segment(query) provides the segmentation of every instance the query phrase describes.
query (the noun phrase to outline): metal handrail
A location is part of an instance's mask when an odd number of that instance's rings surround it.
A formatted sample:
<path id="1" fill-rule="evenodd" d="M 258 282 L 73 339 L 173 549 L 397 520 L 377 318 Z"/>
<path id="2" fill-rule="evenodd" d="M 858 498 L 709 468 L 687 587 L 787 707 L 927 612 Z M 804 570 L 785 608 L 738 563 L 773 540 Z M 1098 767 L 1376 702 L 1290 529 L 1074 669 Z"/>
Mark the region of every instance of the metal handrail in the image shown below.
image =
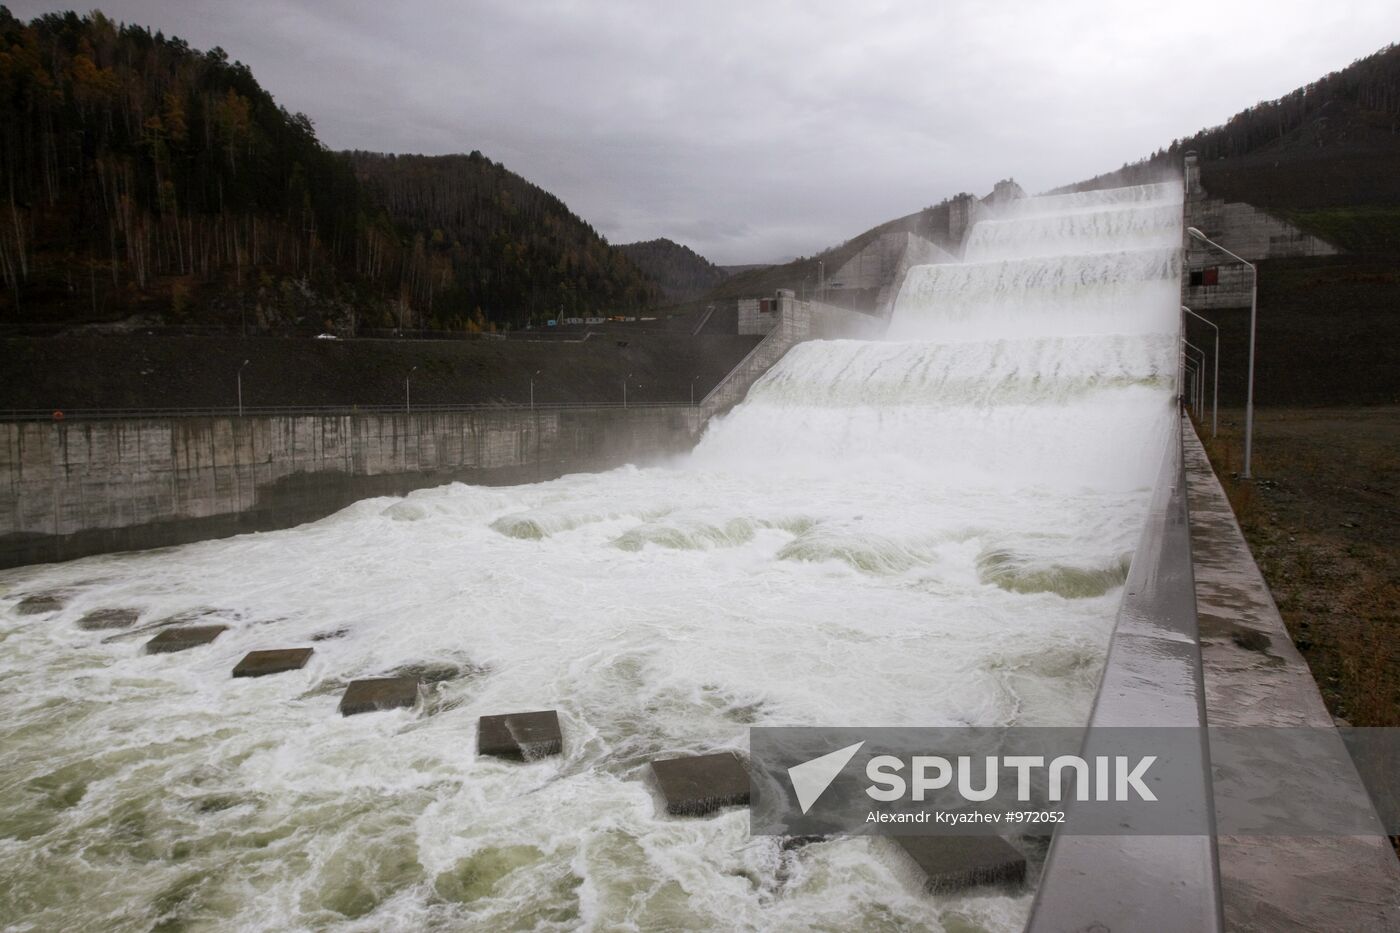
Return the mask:
<path id="1" fill-rule="evenodd" d="M 1212 328 L 1214 332 L 1214 367 L 1212 398 L 1212 438 L 1217 437 L 1218 421 L 1218 394 L 1220 343 L 1220 333 L 1218 325 L 1182 304 L 1181 310 Z M 1183 337 L 1187 331 L 1184 318 L 1181 326 Z"/>

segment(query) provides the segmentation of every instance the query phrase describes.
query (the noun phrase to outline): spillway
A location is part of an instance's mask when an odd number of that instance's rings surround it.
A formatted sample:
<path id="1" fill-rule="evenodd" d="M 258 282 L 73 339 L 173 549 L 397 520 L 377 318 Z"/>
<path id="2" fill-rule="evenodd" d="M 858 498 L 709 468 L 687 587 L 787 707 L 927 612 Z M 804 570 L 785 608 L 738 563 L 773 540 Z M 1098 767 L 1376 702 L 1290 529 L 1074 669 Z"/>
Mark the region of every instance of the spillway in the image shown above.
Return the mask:
<path id="1" fill-rule="evenodd" d="M 695 821 L 664 816 L 642 776 L 650 759 L 745 746 L 750 725 L 1078 725 L 1089 710 L 1124 580 L 1173 421 L 1181 189 L 1164 185 L 1018 201 L 972 228 L 965 263 L 912 269 L 883 341 L 816 341 L 796 346 L 679 462 L 507 488 L 452 486 L 359 503 L 325 520 L 291 530 L 9 572 L 0 578 L 0 678 L 9 706 L 0 728 L 0 867 L 7 881 L 0 916 L 46 928 L 202 927 L 799 929 L 813 926 L 1020 929 L 1030 893 L 930 898 L 908 882 L 880 839 L 848 838 L 793 848 L 749 833 L 743 810 Z M 471 741 L 478 716 L 551 707 L 561 711 L 564 755 L 524 765 L 475 757 Z M 142 655 L 139 639 L 81 630 L 73 623 L 89 609 L 134 607 L 145 624 L 180 614 L 230 626 L 214 643 L 179 655 Z M 438 682 L 422 709 L 342 718 L 333 711 L 346 681 L 410 670 Z M 269 642 L 317 648 L 305 670 L 249 682 L 227 676 L 238 657 Z M 61 592 L 65 609 L 45 618 L 17 614 L 17 596 Z"/>

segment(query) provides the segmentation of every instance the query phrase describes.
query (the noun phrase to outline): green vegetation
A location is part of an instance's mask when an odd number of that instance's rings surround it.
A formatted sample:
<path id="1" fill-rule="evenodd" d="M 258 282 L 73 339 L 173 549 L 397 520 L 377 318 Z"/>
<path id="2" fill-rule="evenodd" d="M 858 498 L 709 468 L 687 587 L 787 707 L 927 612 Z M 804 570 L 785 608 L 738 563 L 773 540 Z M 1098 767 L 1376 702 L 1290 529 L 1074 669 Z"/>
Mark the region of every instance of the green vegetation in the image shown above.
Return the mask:
<path id="1" fill-rule="evenodd" d="M 0 9 L 0 323 L 36 325 L 116 319 L 133 314 L 180 325 L 245 324 L 266 330 L 395 327 L 469 330 L 519 324 L 534 315 L 643 307 L 661 294 L 632 263 L 552 196 L 482 156 L 394 157 L 330 152 L 318 141 L 310 118 L 279 107 L 246 67 L 219 49 L 199 52 L 180 39 L 113 21 L 102 15 L 50 14 L 25 23 Z"/>
<path id="2" fill-rule="evenodd" d="M 1285 210 L 1277 212 L 1281 217 L 1309 233 L 1317 236 L 1350 253 L 1366 255 L 1400 255 L 1400 207 L 1376 206 L 1352 207 L 1305 210 Z"/>

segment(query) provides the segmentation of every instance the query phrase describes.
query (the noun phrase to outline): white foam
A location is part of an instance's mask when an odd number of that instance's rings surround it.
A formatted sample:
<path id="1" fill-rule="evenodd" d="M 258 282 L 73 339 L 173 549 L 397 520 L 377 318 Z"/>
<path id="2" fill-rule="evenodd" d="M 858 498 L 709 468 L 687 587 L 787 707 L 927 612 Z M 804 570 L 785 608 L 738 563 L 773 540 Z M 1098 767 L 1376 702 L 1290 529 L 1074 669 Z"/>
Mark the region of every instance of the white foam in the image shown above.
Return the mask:
<path id="1" fill-rule="evenodd" d="M 713 424 L 693 457 L 669 469 L 626 469 L 498 490 L 459 485 L 361 504 L 302 528 L 14 572 L 0 578 L 0 681 L 9 700 L 0 731 L 0 861 L 11 899 L 36 927 L 149 926 L 161 920 L 243 927 L 573 926 L 695 929 L 889 925 L 936 928 L 945 910 L 986 929 L 1020 929 L 1030 895 L 928 899 L 881 855 L 881 840 L 844 840 L 784 852 L 774 840 L 748 838 L 745 813 L 688 821 L 661 816 L 643 778 L 650 758 L 745 745 L 750 724 L 1068 724 L 1086 716 L 1116 606 L 1123 562 L 1133 547 L 1170 419 L 1176 257 L 1163 232 L 1173 193 L 1155 189 L 1016 208 L 1028 225 L 985 233 L 985 262 L 914 270 L 896 306 L 893 342 L 817 341 L 792 350 L 733 412 Z M 87 608 L 139 607 L 144 622 L 208 606 L 232 629 L 206 649 L 146 657 L 138 639 L 103 642 L 72 624 Z M 522 767 L 473 755 L 477 716 L 545 707 L 561 711 L 566 754 Z M 425 662 L 459 667 L 421 713 L 334 714 L 342 683 Z M 307 670 L 253 681 L 230 679 L 231 665 L 251 648 L 315 644 Z M 71 590 L 69 605 L 55 618 L 15 615 L 18 595 L 54 588 Z M 1053 234 L 1073 258 L 1018 255 Z M 1103 225 L 1104 203 L 1126 215 Z M 1163 241 L 1140 250 L 1139 230 Z"/>

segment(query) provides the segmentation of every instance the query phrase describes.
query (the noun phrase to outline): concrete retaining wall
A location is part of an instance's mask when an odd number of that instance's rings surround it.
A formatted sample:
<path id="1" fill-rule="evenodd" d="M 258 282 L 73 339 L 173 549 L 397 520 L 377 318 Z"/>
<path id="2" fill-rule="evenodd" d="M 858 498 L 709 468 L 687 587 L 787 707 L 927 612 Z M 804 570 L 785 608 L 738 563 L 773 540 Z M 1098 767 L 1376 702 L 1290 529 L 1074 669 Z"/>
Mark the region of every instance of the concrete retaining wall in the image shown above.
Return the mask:
<path id="1" fill-rule="evenodd" d="M 288 527 L 325 516 L 360 499 L 460 481 L 484 485 L 535 482 L 574 472 L 601 470 L 687 452 L 697 442 L 707 420 L 741 402 L 751 386 L 795 344 L 815 336 L 867 336 L 884 321 L 839 308 L 809 305 L 783 296 L 766 337 L 696 407 L 482 409 L 451 412 L 171 417 L 0 423 L 0 567 L 64 560 L 98 553 L 165 546 L 247 532 Z"/>
<path id="2" fill-rule="evenodd" d="M 1201 185 L 1199 163 L 1194 153 L 1187 153 L 1184 167 L 1185 191 L 1184 217 L 1186 226 L 1194 227 L 1247 260 L 1335 255 L 1338 250 L 1320 238 L 1305 233 L 1294 226 L 1250 204 L 1211 198 Z M 1252 276 L 1247 268 L 1188 237 L 1183 273 L 1182 302 L 1195 310 L 1249 307 Z M 1217 269 L 1218 281 L 1212 285 L 1190 285 L 1191 273 Z"/>
<path id="3" fill-rule="evenodd" d="M 478 411 L 364 415 L 166 418 L 0 424 L 0 567 L 67 559 L 108 551 L 156 547 L 258 530 L 281 528 L 320 518 L 360 499 L 459 481 L 480 484 L 511 484 L 544 480 L 571 472 L 605 469 L 689 450 L 698 438 L 704 418 L 699 407 Z"/>
<path id="4" fill-rule="evenodd" d="M 1181 789 L 1183 805 L 1196 812 L 1211 812 L 1212 796 L 1204 685 L 1181 442 L 1176 439 L 1168 445 L 1143 533 L 1133 557 L 1085 739 L 1086 750 L 1092 746 L 1095 728 L 1168 727 L 1200 729 L 1200 744 L 1195 761 L 1177 762 L 1183 773 L 1199 776 L 1196 785 Z M 1223 928 L 1215 836 L 1159 835 L 1070 835 L 1056 833 L 1049 850 L 1027 930 L 1031 933 L 1144 930 L 1212 933 Z"/>

